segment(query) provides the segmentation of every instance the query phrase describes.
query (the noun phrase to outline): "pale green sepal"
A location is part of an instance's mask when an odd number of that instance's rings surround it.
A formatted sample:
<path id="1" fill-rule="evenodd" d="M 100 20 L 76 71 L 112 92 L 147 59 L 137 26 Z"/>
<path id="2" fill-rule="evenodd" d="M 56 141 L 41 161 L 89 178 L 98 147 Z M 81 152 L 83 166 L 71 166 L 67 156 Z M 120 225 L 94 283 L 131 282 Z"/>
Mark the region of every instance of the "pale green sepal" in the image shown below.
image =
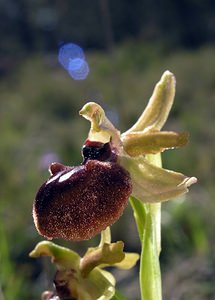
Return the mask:
<path id="1" fill-rule="evenodd" d="M 51 242 L 47 241 L 43 241 L 39 243 L 38 243 L 35 248 L 29 255 L 31 257 L 50 256 L 53 263 L 55 263 L 57 267 L 59 270 L 64 269 L 71 269 L 69 268 L 77 269 L 79 268 L 80 260 L 80 256 L 75 252 L 71 250 L 61 246 L 59 246 Z"/>
<path id="2" fill-rule="evenodd" d="M 87 278 L 82 278 L 82 280 L 80 283 L 80 288 L 81 290 L 85 289 L 86 292 L 87 290 L 90 296 L 91 296 L 90 300 L 96 300 L 94 299 L 101 300 L 109 300 L 114 296 L 115 292 L 115 279 L 112 275 L 112 274 L 104 270 L 98 269 L 100 268 L 96 268 L 92 270 Z"/>
<path id="3" fill-rule="evenodd" d="M 194 177 L 188 177 L 180 173 L 175 172 L 168 170 L 155 166 L 150 163 L 143 157 L 132 158 L 128 156 L 122 156 L 120 159 L 120 164 L 128 170 L 130 174 L 132 180 L 133 188 L 132 195 L 145 203 L 153 203 L 166 201 L 181 195 L 187 192 L 189 186 L 198 180 Z"/>
<path id="4" fill-rule="evenodd" d="M 139 254 L 135 253 L 129 253 L 125 252 L 125 256 L 123 260 L 121 262 L 117 263 L 116 262 L 113 266 L 118 268 L 126 270 L 130 269 L 135 266 L 137 262 L 139 259 Z"/>
<path id="5" fill-rule="evenodd" d="M 120 144 L 120 134 L 119 132 L 108 119 L 106 116 L 104 111 L 101 106 L 96 103 L 92 102 L 88 102 L 90 103 L 85 104 L 78 114 L 82 115 L 85 118 L 91 122 L 91 128 L 89 133 L 88 138 L 93 141 L 100 141 L 98 142 L 106 143 L 108 143 L 111 139 L 115 146 L 119 146 Z"/>
<path id="6" fill-rule="evenodd" d="M 146 108 L 138 120 L 125 134 L 136 131 L 159 131 L 163 126 L 169 114 L 169 112 L 172 106 L 175 94 L 175 87 L 176 83 L 174 75 L 170 71 L 165 71 L 160 80 L 155 87 L 152 95 Z"/>
<path id="7" fill-rule="evenodd" d="M 105 264 L 106 265 L 113 265 L 120 262 L 125 258 L 125 254 L 123 251 L 124 243 L 120 241 L 119 242 L 108 244 L 103 244 L 103 246 L 93 250 L 91 248 L 90 252 L 87 252 L 81 260 L 80 263 L 80 268 L 82 276 L 85 277 L 97 266 Z"/>
<path id="8" fill-rule="evenodd" d="M 158 131 L 154 132 L 150 132 L 146 133 L 140 132 L 134 132 L 124 135 L 122 139 L 125 152 L 131 156 L 136 156 L 150 154 L 154 154 L 162 152 L 165 150 L 181 147 L 187 144 L 189 135 L 187 132 L 177 133 L 175 132 Z"/>

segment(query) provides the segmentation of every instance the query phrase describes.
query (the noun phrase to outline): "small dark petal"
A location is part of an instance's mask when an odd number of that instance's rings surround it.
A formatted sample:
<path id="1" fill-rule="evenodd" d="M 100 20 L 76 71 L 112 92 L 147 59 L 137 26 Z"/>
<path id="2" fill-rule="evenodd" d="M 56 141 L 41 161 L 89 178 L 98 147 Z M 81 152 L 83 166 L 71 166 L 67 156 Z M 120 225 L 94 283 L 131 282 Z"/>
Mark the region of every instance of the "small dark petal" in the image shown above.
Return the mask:
<path id="1" fill-rule="evenodd" d="M 71 168 L 67 167 L 64 171 L 58 173 L 53 176 L 45 183 L 41 187 L 37 194 L 33 209 L 33 215 L 36 226 L 40 234 L 48 238 L 62 238 L 68 240 L 85 240 L 91 238 L 118 220 L 127 204 L 132 188 L 130 176 L 128 172 L 117 163 L 109 162 L 103 162 L 96 160 L 88 160 L 84 165 Z"/>
<path id="2" fill-rule="evenodd" d="M 85 164 L 87 160 L 91 160 L 108 161 L 115 161 L 116 163 L 116 155 L 113 150 L 111 146 L 111 142 L 105 143 L 103 143 L 95 141 L 86 140 L 84 144 L 82 149 L 82 153 L 84 160 L 83 164 L 84 162 Z"/>
<path id="3" fill-rule="evenodd" d="M 62 171 L 66 169 L 66 167 L 64 165 L 57 162 L 52 163 L 49 167 L 49 170 L 51 174 L 52 175 L 58 174 L 57 173 Z"/>

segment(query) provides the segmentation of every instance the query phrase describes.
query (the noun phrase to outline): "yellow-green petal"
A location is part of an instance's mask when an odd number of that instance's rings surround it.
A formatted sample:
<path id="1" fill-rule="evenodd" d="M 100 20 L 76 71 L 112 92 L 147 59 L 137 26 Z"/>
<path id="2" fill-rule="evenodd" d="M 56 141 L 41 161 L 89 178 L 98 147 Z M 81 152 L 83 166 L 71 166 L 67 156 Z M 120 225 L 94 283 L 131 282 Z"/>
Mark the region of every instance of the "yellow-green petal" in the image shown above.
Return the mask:
<path id="1" fill-rule="evenodd" d="M 98 248 L 94 250 L 91 249 L 91 251 L 86 253 L 86 255 L 81 259 L 80 266 L 81 273 L 83 277 L 86 277 L 91 271 L 93 269 L 97 266 L 101 265 L 102 264 L 109 265 L 113 265 L 116 263 L 120 262 L 124 259 L 125 255 L 123 251 L 124 243 L 120 241 L 119 242 L 108 244 L 105 243 L 103 246 Z"/>
<path id="2" fill-rule="evenodd" d="M 169 112 L 172 106 L 175 94 L 175 85 L 176 83 L 174 75 L 170 71 L 165 71 L 160 80 L 155 87 L 155 88 L 146 108 L 138 120 L 125 134 L 129 132 L 140 131 L 145 131 L 143 132 L 160 130 L 163 126 L 169 114 Z"/>
<path id="3" fill-rule="evenodd" d="M 87 290 L 90 286 L 90 289 L 91 295 L 94 295 L 94 299 L 92 296 L 92 300 L 109 300 L 114 296 L 115 292 L 115 279 L 111 273 L 104 270 L 98 269 L 100 268 L 95 268 L 89 275 L 85 281 L 83 280 L 84 285 L 80 285 L 81 288 L 85 286 Z"/>
<path id="4" fill-rule="evenodd" d="M 136 156 L 148 154 L 154 154 L 162 152 L 165 150 L 170 149 L 181 147 L 187 144 L 188 140 L 188 133 L 184 132 L 180 133 L 172 132 L 158 131 L 156 132 L 149 132 L 145 133 L 141 132 L 132 132 L 127 134 L 123 136 L 123 147 L 126 153 L 132 156 Z"/>
<path id="5" fill-rule="evenodd" d="M 130 269 L 135 266 L 137 262 L 139 259 L 139 254 L 135 253 L 125 253 L 125 257 L 124 258 L 121 262 L 117 263 L 116 263 L 112 266 L 117 267 L 118 267 L 118 268 L 127 270 Z"/>

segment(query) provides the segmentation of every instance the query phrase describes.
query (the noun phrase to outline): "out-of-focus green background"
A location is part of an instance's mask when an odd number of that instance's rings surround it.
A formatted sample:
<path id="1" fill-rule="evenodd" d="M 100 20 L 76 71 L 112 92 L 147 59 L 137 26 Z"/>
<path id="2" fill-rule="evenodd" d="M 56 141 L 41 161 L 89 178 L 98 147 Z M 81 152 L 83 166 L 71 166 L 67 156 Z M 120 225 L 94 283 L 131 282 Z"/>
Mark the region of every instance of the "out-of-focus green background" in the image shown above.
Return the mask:
<path id="1" fill-rule="evenodd" d="M 175 103 L 165 129 L 190 132 L 190 144 L 185 148 L 164 153 L 163 160 L 165 168 L 176 170 L 198 178 L 198 183 L 185 198 L 166 203 L 162 206 L 162 244 L 161 265 L 163 277 L 163 292 L 165 300 L 194 300 L 215 299 L 215 187 L 214 183 L 215 155 L 215 2 L 211 0 L 149 0 L 93 0 L 89 1 L 61 0 L 52 1 L 28 0 L 0 0 L 0 180 L 0 300 L 33 300 L 40 299 L 40 293 L 51 286 L 53 271 L 47 259 L 33 260 L 27 256 L 38 241 L 42 240 L 34 228 L 31 211 L 33 200 L 39 186 L 48 176 L 47 168 L 51 160 L 73 165 L 81 163 L 80 149 L 87 135 L 89 124 L 77 114 L 79 110 L 86 101 L 94 101 L 101 104 L 115 124 L 123 131 L 130 127 L 143 110 L 152 92 L 154 85 L 166 69 L 171 70 L 177 77 L 177 91 Z M 89 76 L 83 81 L 74 81 L 61 66 L 58 62 L 57 57 L 59 46 L 63 42 L 74 42 L 84 48 L 90 68 Z M 126 250 L 140 252 L 140 246 L 129 206 L 124 215 L 113 227 L 113 240 L 125 240 Z M 138 267 L 132 271 L 115 273 L 118 279 L 118 288 L 131 300 L 139 299 L 138 288 Z M 95 245 L 98 239 L 89 242 L 67 243 L 60 240 L 55 242 L 71 247 L 82 253 L 89 244 Z"/>

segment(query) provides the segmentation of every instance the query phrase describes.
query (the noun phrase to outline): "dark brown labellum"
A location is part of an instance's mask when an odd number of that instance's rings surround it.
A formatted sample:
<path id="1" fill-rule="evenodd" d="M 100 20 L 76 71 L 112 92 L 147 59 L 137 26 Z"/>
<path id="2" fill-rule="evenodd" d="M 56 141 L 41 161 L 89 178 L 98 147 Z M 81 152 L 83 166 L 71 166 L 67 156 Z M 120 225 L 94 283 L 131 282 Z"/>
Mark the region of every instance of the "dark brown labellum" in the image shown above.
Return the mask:
<path id="1" fill-rule="evenodd" d="M 37 193 L 33 208 L 33 215 L 35 224 L 40 234 L 50 239 L 55 238 L 62 238 L 68 240 L 85 240 L 91 238 L 118 220 L 127 204 L 132 188 L 130 176 L 128 172 L 117 163 L 112 161 L 100 161 L 96 159 L 86 159 L 83 165 L 74 167 L 67 167 L 56 163 L 51 165 L 50 170 L 52 175 L 41 187 Z"/>

